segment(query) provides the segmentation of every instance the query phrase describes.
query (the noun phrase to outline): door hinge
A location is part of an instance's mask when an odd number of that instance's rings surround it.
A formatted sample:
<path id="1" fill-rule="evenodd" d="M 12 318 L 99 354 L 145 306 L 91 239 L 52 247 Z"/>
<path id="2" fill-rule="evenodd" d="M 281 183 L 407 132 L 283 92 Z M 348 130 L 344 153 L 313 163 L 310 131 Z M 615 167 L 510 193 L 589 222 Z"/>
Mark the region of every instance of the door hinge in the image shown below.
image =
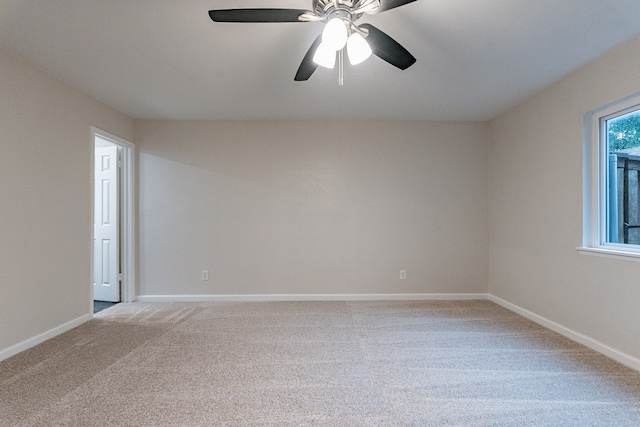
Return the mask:
<path id="1" fill-rule="evenodd" d="M 118 273 L 118 281 L 122 281 L 123 279 L 123 275 L 122 273 Z"/>

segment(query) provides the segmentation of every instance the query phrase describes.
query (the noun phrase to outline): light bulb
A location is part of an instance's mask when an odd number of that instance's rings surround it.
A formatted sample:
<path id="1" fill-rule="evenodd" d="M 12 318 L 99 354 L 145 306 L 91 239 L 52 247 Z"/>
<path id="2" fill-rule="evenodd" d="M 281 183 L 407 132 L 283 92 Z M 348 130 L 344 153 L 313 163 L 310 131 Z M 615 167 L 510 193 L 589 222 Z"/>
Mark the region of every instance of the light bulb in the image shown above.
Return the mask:
<path id="1" fill-rule="evenodd" d="M 372 54 L 372 50 L 367 42 L 361 34 L 357 33 L 353 33 L 348 39 L 347 46 L 347 51 L 350 63 L 353 65 L 359 64 L 365 60 Z"/>
<path id="2" fill-rule="evenodd" d="M 313 61 L 317 64 L 326 68 L 334 68 L 336 57 L 336 51 L 326 45 L 323 40 L 317 48 L 313 58 Z"/>
<path id="3" fill-rule="evenodd" d="M 343 48 L 347 42 L 348 34 L 346 23 L 340 18 L 332 18 L 326 25 L 323 31 L 322 36 L 323 44 L 326 44 L 327 48 L 333 49 L 334 52 Z"/>

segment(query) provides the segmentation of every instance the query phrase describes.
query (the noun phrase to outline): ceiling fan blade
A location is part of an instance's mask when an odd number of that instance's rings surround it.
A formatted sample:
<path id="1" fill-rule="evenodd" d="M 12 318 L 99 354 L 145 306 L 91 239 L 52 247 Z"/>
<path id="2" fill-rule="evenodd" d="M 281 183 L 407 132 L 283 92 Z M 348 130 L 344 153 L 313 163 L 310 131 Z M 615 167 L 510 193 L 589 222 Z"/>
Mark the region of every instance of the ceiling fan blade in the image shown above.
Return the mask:
<path id="1" fill-rule="evenodd" d="M 294 79 L 296 81 L 307 81 L 310 77 L 319 66 L 313 60 L 316 51 L 322 40 L 322 35 L 320 34 L 315 40 L 307 52 L 303 59 L 301 63 Z"/>
<path id="2" fill-rule="evenodd" d="M 406 4 L 413 2 L 417 0 L 380 0 L 380 8 L 376 9 L 375 13 L 379 13 L 388 10 L 402 6 Z"/>
<path id="3" fill-rule="evenodd" d="M 385 33 L 370 24 L 365 23 L 358 26 L 367 30 L 368 30 L 368 35 L 366 38 L 372 50 L 373 54 L 402 70 L 405 70 L 416 62 L 416 58 L 411 55 L 405 48 Z"/>
<path id="4" fill-rule="evenodd" d="M 248 8 L 246 9 L 233 9 L 211 10 L 209 12 L 210 18 L 216 22 L 254 23 L 287 22 L 305 22 L 298 19 L 301 15 L 311 13 L 310 11 L 297 9 L 264 9 Z"/>

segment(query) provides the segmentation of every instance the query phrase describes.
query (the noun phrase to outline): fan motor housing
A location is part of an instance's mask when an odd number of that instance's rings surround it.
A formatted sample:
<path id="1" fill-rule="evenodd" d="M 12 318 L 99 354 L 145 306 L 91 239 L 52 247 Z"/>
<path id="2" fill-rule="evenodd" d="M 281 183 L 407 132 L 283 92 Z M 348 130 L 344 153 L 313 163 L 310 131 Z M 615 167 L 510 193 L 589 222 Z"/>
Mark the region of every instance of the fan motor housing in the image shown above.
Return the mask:
<path id="1" fill-rule="evenodd" d="M 328 17 L 330 15 L 334 12 L 341 10 L 349 13 L 352 22 L 357 20 L 363 13 L 353 14 L 352 11 L 359 8 L 364 4 L 372 2 L 370 0 L 313 0 L 313 8 L 312 8 L 316 15 Z"/>

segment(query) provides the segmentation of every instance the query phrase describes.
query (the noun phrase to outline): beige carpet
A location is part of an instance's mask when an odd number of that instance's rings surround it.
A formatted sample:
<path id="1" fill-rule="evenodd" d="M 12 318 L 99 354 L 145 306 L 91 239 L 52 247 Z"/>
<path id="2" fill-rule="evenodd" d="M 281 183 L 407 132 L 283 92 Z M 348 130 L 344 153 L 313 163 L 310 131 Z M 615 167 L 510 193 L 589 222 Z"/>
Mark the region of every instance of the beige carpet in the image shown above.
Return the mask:
<path id="1" fill-rule="evenodd" d="M 487 301 L 432 301 L 428 302 L 329 302 L 121 304 L 97 314 L 93 321 L 0 363 L 0 426 L 288 426 L 323 425 L 340 426 L 640 426 L 640 374 Z"/>

